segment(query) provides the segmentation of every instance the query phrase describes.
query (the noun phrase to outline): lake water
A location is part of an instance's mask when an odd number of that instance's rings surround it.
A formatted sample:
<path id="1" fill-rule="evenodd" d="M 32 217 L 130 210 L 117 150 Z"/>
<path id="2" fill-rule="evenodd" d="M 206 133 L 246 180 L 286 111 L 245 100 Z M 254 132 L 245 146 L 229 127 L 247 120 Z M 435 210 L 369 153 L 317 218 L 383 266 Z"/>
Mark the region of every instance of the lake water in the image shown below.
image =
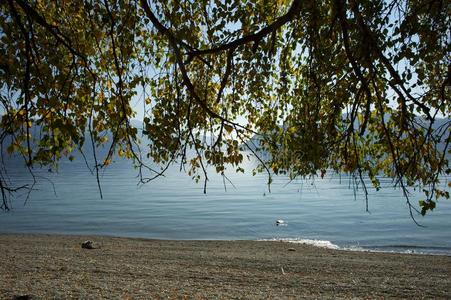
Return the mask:
<path id="1" fill-rule="evenodd" d="M 451 200 L 438 201 L 437 209 L 424 217 L 416 216 L 418 221 L 426 227 L 417 227 L 410 217 L 405 201 L 400 190 L 391 188 L 389 180 L 382 180 L 383 189 L 378 192 L 370 189 L 369 202 L 369 213 L 365 211 L 365 201 L 361 190 L 354 190 L 348 176 L 327 175 L 325 179 L 289 181 L 286 177 L 275 177 L 269 194 L 266 184 L 268 178 L 263 174 L 258 175 L 229 173 L 229 177 L 235 187 L 227 183 L 225 192 L 222 177 L 210 172 L 210 180 L 207 186 L 207 195 L 203 194 L 203 184 L 197 184 L 175 167 L 169 170 L 165 176 L 143 186 L 137 186 L 136 172 L 127 161 L 116 162 L 106 169 L 101 178 L 104 198 L 100 199 L 95 178 L 80 159 L 73 162 L 62 161 L 58 174 L 36 169 L 36 174 L 48 178 L 40 180 L 25 206 L 23 193 L 13 201 L 13 209 L 8 212 L 0 212 L 0 233 L 47 233 L 103 235 L 167 239 L 276 240 L 283 239 L 287 241 L 309 243 L 327 247 L 366 250 L 445 254 L 451 255 Z M 26 183 L 29 177 L 23 168 L 16 167 L 9 170 L 9 176 L 16 183 Z M 410 197 L 416 203 L 421 196 L 414 193 Z M 278 219 L 284 220 L 284 226 L 275 226 Z M 55 187 L 55 194 L 49 179 Z"/>

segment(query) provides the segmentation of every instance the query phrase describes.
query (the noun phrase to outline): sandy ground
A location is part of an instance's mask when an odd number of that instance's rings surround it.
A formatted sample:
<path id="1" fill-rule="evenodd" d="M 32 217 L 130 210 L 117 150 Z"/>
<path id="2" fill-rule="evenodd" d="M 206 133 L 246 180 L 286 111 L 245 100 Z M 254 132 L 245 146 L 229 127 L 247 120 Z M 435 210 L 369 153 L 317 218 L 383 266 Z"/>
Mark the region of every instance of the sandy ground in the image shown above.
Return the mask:
<path id="1" fill-rule="evenodd" d="M 69 298 L 88 299 L 253 299 L 340 298 L 451 298 L 451 256 L 413 255 L 341 251 L 317 248 L 310 246 L 277 242 L 233 241 L 171 241 L 102 237 L 43 235 L 13 235 L 1 234 L 0 239 L 0 299 L 10 299 L 22 295 L 29 295 L 31 299 L 64 299 Z M 81 243 L 89 239 L 101 248 L 89 250 L 81 248 Z"/>

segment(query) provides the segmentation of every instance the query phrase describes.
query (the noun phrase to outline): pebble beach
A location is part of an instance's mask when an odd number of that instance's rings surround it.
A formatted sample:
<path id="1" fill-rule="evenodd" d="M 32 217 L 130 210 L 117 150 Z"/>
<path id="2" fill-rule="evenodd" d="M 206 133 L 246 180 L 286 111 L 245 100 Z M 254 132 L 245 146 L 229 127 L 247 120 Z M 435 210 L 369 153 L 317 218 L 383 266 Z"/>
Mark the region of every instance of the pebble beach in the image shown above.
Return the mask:
<path id="1" fill-rule="evenodd" d="M 274 241 L 184 241 L 88 236 L 12 234 L 0 234 L 0 299 L 46 299 L 293 299 L 306 298 L 337 299 L 402 298 L 409 299 L 432 298 L 451 299 L 451 256 L 383 253 L 334 250 L 305 245 Z M 94 250 L 82 248 L 81 244 L 88 240 L 93 241 Z"/>

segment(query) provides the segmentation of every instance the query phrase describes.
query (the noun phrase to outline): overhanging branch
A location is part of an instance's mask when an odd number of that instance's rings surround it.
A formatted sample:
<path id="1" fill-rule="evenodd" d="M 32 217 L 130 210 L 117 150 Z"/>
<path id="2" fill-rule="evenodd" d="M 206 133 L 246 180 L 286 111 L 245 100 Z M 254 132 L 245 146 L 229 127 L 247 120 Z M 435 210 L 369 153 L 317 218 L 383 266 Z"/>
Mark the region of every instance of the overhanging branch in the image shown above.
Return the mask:
<path id="1" fill-rule="evenodd" d="M 86 67 L 95 78 L 95 74 L 89 69 L 89 63 L 87 57 L 72 46 L 70 39 L 65 36 L 59 29 L 58 27 L 51 25 L 34 9 L 26 2 L 22 0 L 14 0 L 24 11 L 27 15 L 35 21 L 46 29 L 55 39 L 67 48 L 72 55 L 79 57 L 84 62 Z"/>
<path id="2" fill-rule="evenodd" d="M 196 92 L 195 88 L 188 75 L 179 46 L 178 42 L 176 38 L 171 31 L 162 24 L 154 14 L 150 8 L 146 0 L 140 0 L 142 8 L 143 8 L 146 15 L 150 20 L 157 30 L 164 35 L 165 35 L 168 40 L 170 46 L 175 56 L 177 64 L 182 75 L 183 83 L 194 100 L 210 117 L 217 119 L 232 125 L 246 130 L 253 133 L 257 133 L 251 129 L 232 121 L 225 118 L 215 112 L 208 106 L 206 101 L 202 100 Z"/>
<path id="3" fill-rule="evenodd" d="M 273 32 L 292 20 L 300 13 L 301 7 L 301 0 L 293 0 L 293 1 L 287 13 L 284 15 L 278 18 L 274 22 L 255 33 L 242 37 L 233 41 L 229 43 L 223 44 L 212 48 L 192 51 L 187 53 L 191 57 L 215 53 L 223 51 L 226 51 L 251 42 L 258 44 L 260 40 L 269 34 Z"/>

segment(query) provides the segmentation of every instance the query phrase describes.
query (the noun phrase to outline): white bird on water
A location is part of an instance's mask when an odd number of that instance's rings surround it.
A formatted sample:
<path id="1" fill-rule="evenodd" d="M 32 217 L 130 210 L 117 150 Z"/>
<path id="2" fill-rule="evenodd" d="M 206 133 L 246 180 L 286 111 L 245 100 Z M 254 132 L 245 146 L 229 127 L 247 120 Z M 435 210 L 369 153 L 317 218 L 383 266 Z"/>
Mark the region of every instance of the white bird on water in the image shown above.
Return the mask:
<path id="1" fill-rule="evenodd" d="M 286 224 L 284 220 L 280 219 L 278 220 L 276 220 L 276 226 L 285 226 Z"/>

